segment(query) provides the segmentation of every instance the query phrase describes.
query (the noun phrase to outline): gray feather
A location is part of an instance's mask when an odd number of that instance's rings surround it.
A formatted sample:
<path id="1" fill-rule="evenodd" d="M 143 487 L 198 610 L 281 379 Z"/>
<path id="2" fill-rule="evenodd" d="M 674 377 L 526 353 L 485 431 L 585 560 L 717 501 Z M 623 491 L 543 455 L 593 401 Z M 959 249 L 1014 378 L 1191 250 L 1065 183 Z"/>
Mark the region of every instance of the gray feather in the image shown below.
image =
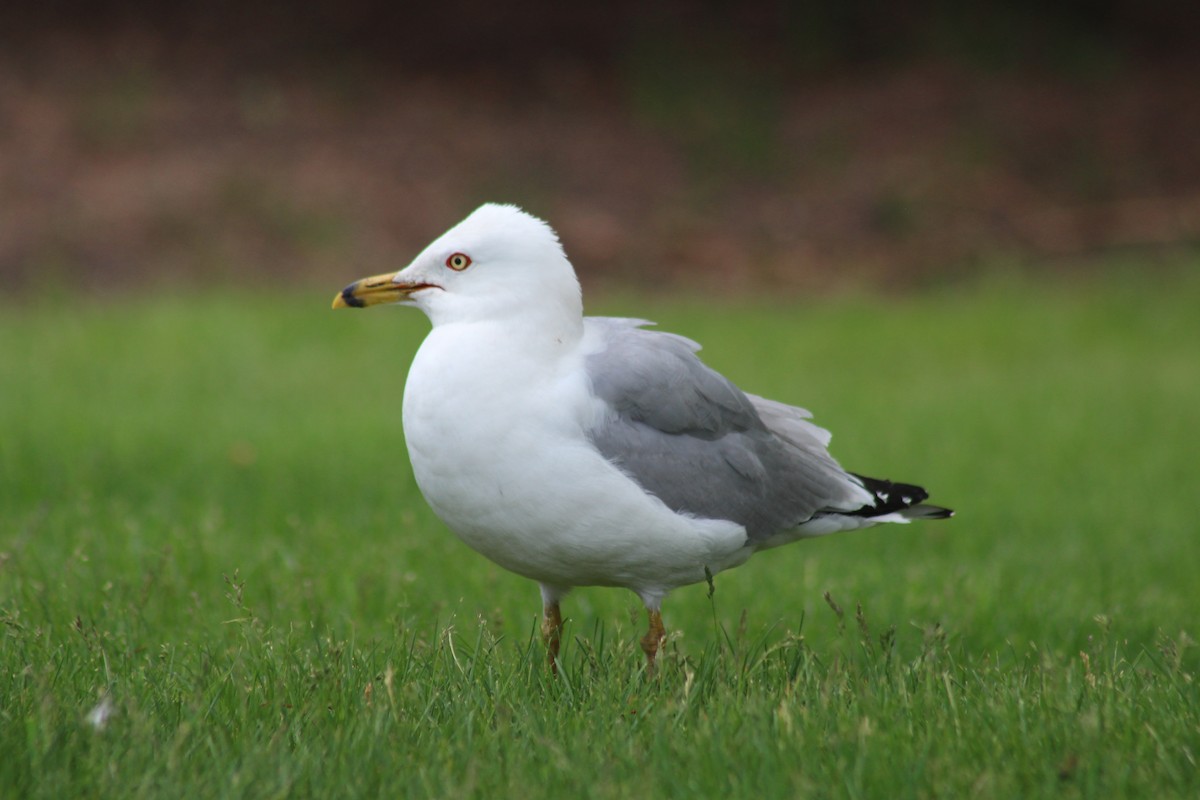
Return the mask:
<path id="1" fill-rule="evenodd" d="M 595 393 L 612 407 L 618 415 L 649 426 L 664 433 L 714 438 L 731 431 L 765 428 L 750 400 L 728 380 L 703 364 L 695 355 L 700 346 L 683 336 L 640 329 L 644 321 L 609 318 L 588 318 L 589 323 L 602 329 L 605 335 L 605 348 L 588 359 L 587 368 Z"/>
<path id="2" fill-rule="evenodd" d="M 699 517 L 731 520 L 743 525 L 754 542 L 807 521 L 819 511 L 859 508 L 871 498 L 858 480 L 844 471 L 825 449 L 829 434 L 807 421 L 807 411 L 747 395 L 696 357 L 697 345 L 684 337 L 640 329 L 641 321 L 589 317 L 588 325 L 602 335 L 603 347 L 587 358 L 586 367 L 594 392 L 611 410 L 588 434 L 603 455 L 675 511 Z"/>

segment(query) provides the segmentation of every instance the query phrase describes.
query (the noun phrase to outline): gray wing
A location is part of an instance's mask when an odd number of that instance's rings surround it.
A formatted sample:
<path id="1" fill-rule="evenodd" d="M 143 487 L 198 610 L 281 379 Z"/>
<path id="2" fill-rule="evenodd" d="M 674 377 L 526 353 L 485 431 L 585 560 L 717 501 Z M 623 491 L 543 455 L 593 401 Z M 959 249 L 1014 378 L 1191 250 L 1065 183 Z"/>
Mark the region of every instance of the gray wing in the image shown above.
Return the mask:
<path id="1" fill-rule="evenodd" d="M 699 517 L 732 520 L 746 527 L 751 540 L 759 540 L 802 523 L 822 511 L 859 509 L 873 499 L 858 479 L 843 470 L 827 452 L 828 433 L 807 421 L 806 411 L 745 394 L 730 381 L 702 363 L 695 353 L 700 347 L 684 337 L 642 329 L 643 321 L 588 317 L 587 325 L 599 334 L 604 346 L 587 358 L 585 366 L 596 395 L 608 406 L 609 412 L 589 433 L 599 452 L 675 511 Z"/>

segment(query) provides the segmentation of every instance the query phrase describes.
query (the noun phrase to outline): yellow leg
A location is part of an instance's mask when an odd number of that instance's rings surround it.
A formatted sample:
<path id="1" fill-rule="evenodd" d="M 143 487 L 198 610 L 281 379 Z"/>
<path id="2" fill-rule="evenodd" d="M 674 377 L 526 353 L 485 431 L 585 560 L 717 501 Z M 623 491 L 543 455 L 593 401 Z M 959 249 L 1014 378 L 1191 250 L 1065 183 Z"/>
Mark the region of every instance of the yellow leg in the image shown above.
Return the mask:
<path id="1" fill-rule="evenodd" d="M 557 660 L 560 648 L 563 625 L 559 603 L 555 601 L 544 605 L 544 616 L 541 629 L 548 656 L 548 663 L 552 673 L 557 674 Z"/>
<path id="2" fill-rule="evenodd" d="M 647 658 L 647 675 L 653 675 L 655 671 L 655 659 L 661 643 L 665 638 L 666 632 L 662 620 L 660 611 L 653 609 L 648 609 L 649 628 L 646 634 L 641 640 L 641 646 Z"/>

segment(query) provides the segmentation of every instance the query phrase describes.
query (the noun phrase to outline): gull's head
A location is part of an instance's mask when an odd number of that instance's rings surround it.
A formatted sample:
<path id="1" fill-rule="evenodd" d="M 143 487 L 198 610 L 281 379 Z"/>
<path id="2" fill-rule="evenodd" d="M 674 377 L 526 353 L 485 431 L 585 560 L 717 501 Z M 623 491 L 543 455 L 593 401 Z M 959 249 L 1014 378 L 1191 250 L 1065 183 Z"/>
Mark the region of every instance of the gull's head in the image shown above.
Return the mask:
<path id="1" fill-rule="evenodd" d="M 485 204 L 433 242 L 402 270 L 359 280 L 343 289 L 334 299 L 333 308 L 394 304 L 417 306 L 427 314 L 435 326 L 447 323 L 548 317 L 572 325 L 581 325 L 582 307 L 579 283 L 554 231 L 545 222 L 511 205 Z"/>

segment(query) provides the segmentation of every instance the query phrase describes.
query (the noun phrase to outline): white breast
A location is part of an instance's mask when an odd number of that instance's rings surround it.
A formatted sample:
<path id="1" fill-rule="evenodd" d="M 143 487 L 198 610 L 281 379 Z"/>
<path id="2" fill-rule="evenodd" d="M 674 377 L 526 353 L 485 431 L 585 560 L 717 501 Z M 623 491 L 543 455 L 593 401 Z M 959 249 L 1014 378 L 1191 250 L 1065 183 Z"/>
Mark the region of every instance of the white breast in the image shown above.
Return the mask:
<path id="1" fill-rule="evenodd" d="M 589 415 L 604 413 L 590 392 L 576 343 L 516 341 L 504 327 L 475 323 L 437 326 L 415 356 L 406 385 L 403 410 L 405 434 L 417 484 L 433 509 L 467 544 L 505 568 L 538 581 L 559 585 L 617 585 L 636 589 L 669 588 L 702 579 L 705 566 L 715 572 L 747 557 L 744 529 L 732 522 L 690 519 L 674 514 L 601 457 L 584 435 Z"/>

